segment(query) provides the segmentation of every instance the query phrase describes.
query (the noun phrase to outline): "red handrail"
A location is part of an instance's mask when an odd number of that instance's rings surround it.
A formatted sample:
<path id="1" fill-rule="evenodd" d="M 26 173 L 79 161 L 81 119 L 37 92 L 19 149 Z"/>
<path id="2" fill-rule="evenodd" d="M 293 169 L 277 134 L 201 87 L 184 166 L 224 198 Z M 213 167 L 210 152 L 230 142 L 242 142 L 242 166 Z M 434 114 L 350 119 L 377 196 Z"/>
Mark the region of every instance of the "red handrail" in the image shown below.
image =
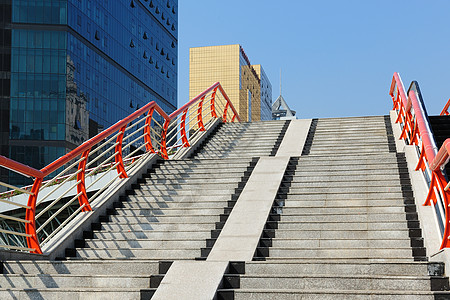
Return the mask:
<path id="1" fill-rule="evenodd" d="M 450 201 L 450 192 L 443 189 L 448 184 L 440 169 L 441 166 L 445 165 L 448 159 L 450 151 L 450 139 L 446 140 L 438 153 L 434 144 L 433 136 L 429 128 L 426 113 L 421 103 L 418 98 L 415 90 L 410 88 L 407 99 L 401 79 L 398 73 L 394 73 L 391 85 L 390 92 L 393 102 L 393 108 L 398 111 L 398 115 L 396 123 L 401 122 L 403 126 L 402 132 L 400 138 L 405 140 L 411 145 L 419 145 L 419 138 L 422 142 L 419 161 L 415 169 L 425 171 L 427 163 L 430 168 L 431 174 L 431 180 L 428 193 L 424 205 L 431 205 L 432 200 L 435 206 L 438 200 L 438 194 L 442 199 L 445 212 L 445 218 L 444 231 L 441 245 L 441 249 L 450 246 L 449 238 L 450 236 L 450 211 L 449 207 Z M 444 109 L 446 110 L 450 104 L 450 99 Z M 417 83 L 413 82 L 412 86 Z"/>
<path id="2" fill-rule="evenodd" d="M 450 115 L 450 112 L 449 114 L 448 109 L 450 105 L 450 99 L 449 99 L 443 109 L 440 114 L 441 116 L 444 115 Z"/>
<path id="3" fill-rule="evenodd" d="M 113 134 L 118 131 L 115 149 L 115 164 L 120 178 L 127 178 L 124 166 L 122 155 L 122 140 L 126 127 L 132 122 L 144 114 L 147 114 L 144 131 L 145 149 L 147 152 L 156 153 L 151 143 L 150 130 L 151 121 L 153 112 L 157 111 L 164 120 L 161 133 L 160 140 L 161 147 L 159 150 L 160 155 L 165 159 L 169 158 L 167 152 L 167 135 L 170 124 L 176 120 L 180 114 L 184 114 L 180 122 L 180 133 L 182 137 L 183 147 L 189 146 L 188 138 L 186 128 L 186 114 L 191 107 L 195 106 L 195 110 L 200 116 L 195 118 L 199 125 L 199 130 L 204 130 L 204 127 L 201 115 L 203 108 L 201 103 L 197 106 L 197 102 L 202 101 L 211 92 L 211 103 L 210 108 L 212 117 L 217 117 L 215 104 L 216 100 L 216 91 L 219 89 L 226 102 L 225 106 L 231 108 L 233 115 L 230 121 L 232 122 L 237 118 L 240 122 L 240 117 L 219 82 L 216 82 L 193 99 L 169 115 L 168 116 L 154 100 L 95 136 L 68 153 L 46 166 L 40 170 L 35 169 L 17 162 L 6 157 L 0 156 L 0 166 L 10 169 L 26 176 L 35 178 L 28 200 L 25 219 L 27 222 L 25 228 L 27 239 L 28 248 L 33 249 L 32 253 L 42 253 L 36 232 L 36 208 L 38 193 L 44 178 L 59 168 L 81 155 L 78 166 L 79 173 L 77 175 L 77 187 L 78 199 L 83 212 L 92 210 L 88 200 L 85 185 L 86 160 L 92 147 L 100 143 Z M 226 112 L 223 117 L 223 121 L 226 122 Z"/>

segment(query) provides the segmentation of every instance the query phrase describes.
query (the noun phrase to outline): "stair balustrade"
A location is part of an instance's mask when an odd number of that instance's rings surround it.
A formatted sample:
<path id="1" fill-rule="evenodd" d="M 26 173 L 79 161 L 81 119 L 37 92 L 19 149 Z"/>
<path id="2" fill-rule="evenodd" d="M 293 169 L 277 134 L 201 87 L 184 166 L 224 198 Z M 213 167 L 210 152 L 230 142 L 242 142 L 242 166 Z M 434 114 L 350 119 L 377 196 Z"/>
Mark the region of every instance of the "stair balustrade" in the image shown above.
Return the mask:
<path id="1" fill-rule="evenodd" d="M 445 162 L 441 159 L 444 154 L 444 150 L 437 156 L 438 152 L 429 123 L 427 111 L 424 106 L 422 97 L 418 83 L 413 80 L 408 91 L 407 98 L 400 75 L 396 72 L 394 73 L 389 94 L 393 101 L 393 108 L 397 113 L 397 118 L 395 122 L 400 124 L 402 131 L 399 139 L 405 140 L 406 145 L 415 145 L 418 157 L 418 163 L 415 169 L 416 171 L 420 170 L 429 186 L 429 191 L 424 205 L 430 205 L 433 200 L 436 215 L 442 238 L 441 249 L 450 246 L 449 240 L 450 232 L 449 215 L 450 195 L 450 191 L 444 188 L 448 185 L 447 180 L 441 170 L 445 166 Z"/>
<path id="2" fill-rule="evenodd" d="M 175 157 L 181 151 L 191 146 L 191 141 L 195 139 L 219 118 L 224 122 L 240 122 L 240 117 L 218 81 L 202 93 L 169 115 L 154 101 L 149 103 L 40 170 L 35 169 L 0 155 L 0 166 L 34 180 L 33 185 L 23 188 L 0 182 L 0 184 L 10 189 L 5 193 L 0 194 L 0 203 L 4 206 L 0 215 L 0 248 L 42 254 L 42 247 L 76 216 L 82 212 L 86 213 L 92 210 L 90 204 L 97 199 L 110 187 L 125 179 L 145 162 L 157 154 L 164 159 Z"/>

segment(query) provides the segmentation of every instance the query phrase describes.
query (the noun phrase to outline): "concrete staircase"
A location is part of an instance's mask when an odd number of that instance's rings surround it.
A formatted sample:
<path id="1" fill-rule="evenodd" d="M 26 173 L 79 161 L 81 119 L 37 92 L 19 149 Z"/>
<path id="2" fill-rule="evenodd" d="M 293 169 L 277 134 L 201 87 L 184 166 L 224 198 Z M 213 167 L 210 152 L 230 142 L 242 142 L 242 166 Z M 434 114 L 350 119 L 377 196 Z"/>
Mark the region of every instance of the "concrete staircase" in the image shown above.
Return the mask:
<path id="1" fill-rule="evenodd" d="M 283 138 L 285 132 L 289 124 L 289 121 L 263 121 L 265 122 L 242 123 L 235 123 L 223 124 L 212 137 L 205 144 L 200 150 L 195 153 L 195 157 L 200 159 L 207 158 L 234 158 L 249 157 L 274 156 Z"/>
<path id="2" fill-rule="evenodd" d="M 139 299 L 142 295 L 141 291 L 151 287 L 151 276 L 160 273 L 160 261 L 191 260 L 207 255 L 255 164 L 256 160 L 251 158 L 256 154 L 267 155 L 273 152 L 281 134 L 285 122 L 269 122 L 224 126 L 218 134 L 230 134 L 248 144 L 259 136 L 265 141 L 256 152 L 242 153 L 230 146 L 215 144 L 199 150 L 195 158 L 166 161 L 160 161 L 158 165 L 150 170 L 107 211 L 107 215 L 101 216 L 97 223 L 92 224 L 92 230 L 84 233 L 84 239 L 74 241 L 75 248 L 66 249 L 66 256 L 58 261 L 7 261 L 3 263 L 3 273 L 0 277 L 0 299 L 7 299 Z M 215 141 L 213 136 L 211 143 Z"/>
<path id="3" fill-rule="evenodd" d="M 279 193 L 288 195 L 275 200 L 283 207 L 278 209 L 281 216 L 268 256 L 264 261 L 247 262 L 245 275 L 240 275 L 240 289 L 234 289 L 234 299 L 450 299 L 448 292 L 438 292 L 448 289 L 448 278 L 443 276 L 443 264 L 424 262 L 426 257 L 404 157 L 395 152 L 388 119 L 381 117 L 326 119 L 314 120 L 303 154 L 298 160 L 298 164 L 286 172 Z"/>

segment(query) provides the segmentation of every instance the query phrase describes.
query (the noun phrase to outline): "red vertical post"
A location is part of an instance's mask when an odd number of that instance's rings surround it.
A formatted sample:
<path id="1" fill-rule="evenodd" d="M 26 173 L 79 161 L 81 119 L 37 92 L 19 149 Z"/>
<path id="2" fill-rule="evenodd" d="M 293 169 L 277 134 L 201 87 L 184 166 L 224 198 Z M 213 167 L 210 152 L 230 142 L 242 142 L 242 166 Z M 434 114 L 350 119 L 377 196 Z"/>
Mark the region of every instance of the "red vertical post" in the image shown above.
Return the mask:
<path id="1" fill-rule="evenodd" d="M 161 157 L 164 159 L 168 159 L 167 146 L 166 144 L 167 134 L 170 122 L 170 119 L 166 119 L 165 124 L 164 122 L 163 128 L 161 140 L 161 147 L 160 151 L 161 153 Z"/>
<path id="2" fill-rule="evenodd" d="M 40 247 L 40 244 L 37 237 L 36 228 L 36 218 L 35 220 L 36 210 L 37 196 L 43 180 L 43 178 L 36 178 L 31 189 L 31 195 L 29 196 L 27 206 L 30 206 L 26 210 L 25 220 L 29 221 L 25 225 L 25 230 L 26 234 L 31 235 L 31 236 L 26 237 L 27 244 L 28 248 L 36 249 L 30 253 L 42 254 L 42 251 Z"/>
<path id="3" fill-rule="evenodd" d="M 82 171 L 77 174 L 77 194 L 82 193 L 80 194 L 82 195 L 78 196 L 78 199 L 80 206 L 85 205 L 82 209 L 83 212 L 89 211 L 93 211 L 89 203 L 85 185 L 85 171 L 88 157 L 90 150 L 89 148 L 88 150 L 84 151 L 81 157 L 84 158 L 79 164 L 77 169 Z"/>
<path id="4" fill-rule="evenodd" d="M 115 162 L 119 164 L 116 167 L 117 171 L 119 175 L 119 178 L 128 178 L 124 166 L 122 152 L 122 145 L 124 133 L 127 126 L 127 124 L 120 129 L 121 134 L 119 134 L 117 138 L 116 143 L 118 143 L 115 147 Z"/>
<path id="5" fill-rule="evenodd" d="M 197 116 L 197 123 L 200 129 L 200 131 L 204 131 L 206 130 L 203 123 L 202 113 L 202 108 L 203 102 L 205 98 L 205 96 L 203 96 L 200 100 L 199 105 L 198 103 Z"/>
<path id="6" fill-rule="evenodd" d="M 217 89 L 219 87 L 215 87 L 211 95 L 211 115 L 213 118 L 217 118 L 217 115 L 215 107 L 215 100 Z"/>
<path id="7" fill-rule="evenodd" d="M 155 153 L 155 151 L 152 144 L 151 137 L 151 126 L 152 116 L 154 111 L 154 107 L 152 107 L 149 111 L 146 118 L 144 130 L 144 140 L 146 143 L 145 147 L 147 152 Z"/>
<path id="8" fill-rule="evenodd" d="M 186 131 L 186 118 L 188 110 L 189 109 L 185 109 L 182 114 L 180 126 L 180 132 L 183 145 L 183 147 L 188 147 L 190 146 L 189 143 Z"/>
<path id="9" fill-rule="evenodd" d="M 224 123 L 228 122 L 227 121 L 227 111 L 229 106 L 229 102 L 227 101 L 226 105 L 225 105 L 223 114 L 222 118 Z"/>

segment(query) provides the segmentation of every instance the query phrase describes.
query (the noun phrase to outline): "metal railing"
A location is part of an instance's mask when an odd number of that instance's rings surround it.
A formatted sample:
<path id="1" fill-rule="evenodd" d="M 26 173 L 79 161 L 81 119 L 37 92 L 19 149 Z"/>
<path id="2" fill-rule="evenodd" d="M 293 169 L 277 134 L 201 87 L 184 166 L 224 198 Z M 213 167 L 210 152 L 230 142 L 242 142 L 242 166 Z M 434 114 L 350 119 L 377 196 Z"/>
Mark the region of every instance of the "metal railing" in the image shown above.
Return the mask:
<path id="1" fill-rule="evenodd" d="M 424 105 L 421 93 L 417 82 L 413 81 L 408 90 L 407 98 L 402 81 L 398 73 L 394 73 L 389 94 L 393 101 L 393 108 L 397 113 L 397 118 L 395 122 L 400 124 L 402 131 L 399 139 L 404 139 L 406 144 L 415 146 L 418 157 L 418 163 L 415 169 L 416 171 L 420 170 L 429 188 L 428 194 L 424 205 L 431 205 L 431 201 L 433 202 L 438 223 L 442 239 L 441 248 L 449 247 L 449 236 L 450 232 L 449 217 L 450 191 L 444 187 L 448 186 L 447 180 L 441 170 L 445 165 L 447 161 L 441 158 L 445 157 L 443 148 L 438 153 L 434 138 L 429 124 L 428 115 Z"/>
<path id="2" fill-rule="evenodd" d="M 450 104 L 450 99 L 449 99 L 443 109 L 440 114 L 441 116 L 444 115 L 450 115 L 449 111 L 448 111 Z"/>
<path id="3" fill-rule="evenodd" d="M 208 124 L 219 118 L 224 122 L 240 121 L 239 116 L 221 85 L 217 82 L 173 113 L 168 115 L 153 101 L 141 108 L 40 170 L 35 169 L 0 155 L 0 166 L 27 177 L 34 178 L 34 182 L 31 188 L 23 188 L 0 182 L 4 186 L 12 190 L 0 195 L 0 204 L 5 207 L 0 214 L 0 248 L 41 253 L 41 248 L 77 215 L 92 211 L 91 203 L 100 197 L 107 188 L 127 178 L 139 163 L 155 155 L 159 155 L 164 159 L 169 159 L 190 145 L 191 141 L 207 128 Z M 16 193 L 28 196 L 17 200 Z M 45 182 L 44 178 L 52 178 Z"/>

